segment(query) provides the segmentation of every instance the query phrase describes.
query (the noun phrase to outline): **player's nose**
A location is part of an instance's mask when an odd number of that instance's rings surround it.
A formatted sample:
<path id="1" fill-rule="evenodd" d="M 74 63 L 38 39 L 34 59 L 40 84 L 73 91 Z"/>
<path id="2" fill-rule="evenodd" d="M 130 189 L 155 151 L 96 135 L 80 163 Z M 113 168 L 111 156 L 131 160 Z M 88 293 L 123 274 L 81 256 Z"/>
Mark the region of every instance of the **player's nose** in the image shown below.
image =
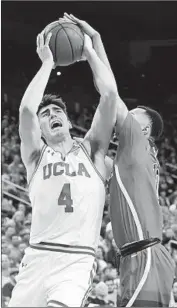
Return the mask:
<path id="1" fill-rule="evenodd" d="M 52 119 L 57 117 L 57 115 L 53 112 L 51 112 L 50 117 Z"/>

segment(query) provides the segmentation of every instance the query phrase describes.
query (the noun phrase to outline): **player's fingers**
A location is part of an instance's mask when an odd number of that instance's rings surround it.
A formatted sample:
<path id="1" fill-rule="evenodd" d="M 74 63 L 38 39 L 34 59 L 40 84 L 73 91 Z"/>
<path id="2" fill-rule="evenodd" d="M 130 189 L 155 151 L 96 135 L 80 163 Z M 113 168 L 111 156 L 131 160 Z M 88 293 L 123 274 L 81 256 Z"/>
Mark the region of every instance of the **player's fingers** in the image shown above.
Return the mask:
<path id="1" fill-rule="evenodd" d="M 72 18 L 68 13 L 64 13 L 64 18 L 66 18 L 71 21 L 75 23 L 77 23 L 77 21 Z"/>
<path id="2" fill-rule="evenodd" d="M 46 38 L 45 45 L 46 46 L 48 46 L 52 35 L 51 31 L 50 34 L 49 32 Z"/>
<path id="3" fill-rule="evenodd" d="M 42 31 L 39 35 L 39 46 L 41 49 L 44 45 L 44 31 Z"/>
<path id="4" fill-rule="evenodd" d="M 71 19 L 70 15 L 69 14 L 65 12 L 64 15 L 64 17 Z"/>
<path id="5" fill-rule="evenodd" d="M 77 18 L 72 14 L 70 14 L 70 17 L 78 23 L 80 23 L 78 24 L 82 23 L 82 20 L 81 20 Z"/>
<path id="6" fill-rule="evenodd" d="M 38 33 L 36 40 L 36 44 L 38 48 L 39 46 L 39 42 L 40 44 L 39 39 L 39 34 Z"/>
<path id="7" fill-rule="evenodd" d="M 59 22 L 63 23 L 61 22 L 69 22 L 75 24 L 76 24 L 74 21 L 66 17 L 62 17 L 64 18 L 60 18 L 59 21 Z"/>
<path id="8" fill-rule="evenodd" d="M 39 52 L 40 48 L 38 46 L 36 49 L 36 53 L 39 54 Z"/>
<path id="9" fill-rule="evenodd" d="M 67 17 L 66 15 L 63 16 L 65 17 L 63 17 L 66 22 L 71 22 L 69 23 L 77 24 L 76 20 L 75 22 L 67 13 Z"/>

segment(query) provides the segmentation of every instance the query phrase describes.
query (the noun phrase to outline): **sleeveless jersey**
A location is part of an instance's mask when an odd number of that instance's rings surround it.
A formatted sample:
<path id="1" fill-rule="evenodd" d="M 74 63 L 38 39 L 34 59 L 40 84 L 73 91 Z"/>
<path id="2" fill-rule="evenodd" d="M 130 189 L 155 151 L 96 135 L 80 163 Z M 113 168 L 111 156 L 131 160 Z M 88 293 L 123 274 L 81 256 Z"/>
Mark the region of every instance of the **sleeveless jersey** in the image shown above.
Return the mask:
<path id="1" fill-rule="evenodd" d="M 114 164 L 113 174 L 110 185 L 110 211 L 114 236 L 116 243 L 119 248 L 125 244 L 153 237 L 161 239 L 162 235 L 162 214 L 158 199 L 158 195 L 157 191 L 158 187 L 158 180 L 159 176 L 158 171 L 158 162 L 152 150 L 149 152 L 149 142 L 143 134 L 139 124 L 129 112 L 125 120 L 119 136 L 119 144 L 116 158 Z"/>
<path id="2" fill-rule="evenodd" d="M 87 246 L 96 249 L 98 244 L 103 213 L 103 209 L 105 202 L 105 188 L 103 179 L 92 162 L 83 145 L 76 143 L 63 161 L 60 153 L 45 145 L 42 150 L 40 159 L 31 180 L 29 184 L 29 195 L 32 207 L 32 221 L 30 237 L 30 245 L 42 242 L 46 242 L 58 244 L 64 244 L 63 247 L 68 245 L 80 247 L 81 246 Z"/>

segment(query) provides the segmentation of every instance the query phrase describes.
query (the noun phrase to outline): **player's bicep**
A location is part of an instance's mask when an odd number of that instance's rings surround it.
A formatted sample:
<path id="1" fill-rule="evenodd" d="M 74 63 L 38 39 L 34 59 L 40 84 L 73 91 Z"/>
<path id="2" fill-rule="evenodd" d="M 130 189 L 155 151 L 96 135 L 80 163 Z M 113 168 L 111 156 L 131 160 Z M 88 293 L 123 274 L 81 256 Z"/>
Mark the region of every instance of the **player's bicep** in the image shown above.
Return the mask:
<path id="1" fill-rule="evenodd" d="M 19 118 L 19 133 L 21 141 L 21 151 L 23 162 L 26 164 L 30 163 L 33 155 L 33 153 L 37 153 L 40 152 L 42 146 L 41 133 L 41 132 L 37 116 L 28 110 L 23 109 L 25 110 L 20 111 Z"/>
<path id="2" fill-rule="evenodd" d="M 143 134 L 140 125 L 133 117 L 130 113 L 128 113 L 126 119 L 125 119 L 119 134 L 118 135 L 119 145 L 118 149 L 119 153 L 125 154 L 124 155 L 124 156 L 129 158 L 130 159 L 140 161 L 145 156 L 143 155 L 146 151 L 148 141 L 147 140 Z"/>
<path id="3" fill-rule="evenodd" d="M 105 155 L 106 155 L 109 145 L 113 129 L 116 122 L 116 114 L 117 106 L 116 102 L 117 98 L 117 93 L 112 92 L 108 94 L 107 94 L 100 98 L 100 102 L 96 110 L 92 123 L 91 127 L 86 136 L 85 139 L 89 140 L 91 147 L 92 152 L 95 153 L 99 151 L 100 151 Z"/>

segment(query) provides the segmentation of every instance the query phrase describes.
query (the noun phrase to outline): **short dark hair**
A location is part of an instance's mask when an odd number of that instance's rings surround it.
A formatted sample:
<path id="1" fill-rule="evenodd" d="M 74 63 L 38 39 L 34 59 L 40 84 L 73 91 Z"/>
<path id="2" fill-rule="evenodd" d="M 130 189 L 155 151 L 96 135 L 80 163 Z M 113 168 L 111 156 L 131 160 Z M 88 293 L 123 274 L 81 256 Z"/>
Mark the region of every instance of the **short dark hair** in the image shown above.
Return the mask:
<path id="1" fill-rule="evenodd" d="M 163 132 L 164 127 L 164 123 L 161 115 L 155 110 L 151 108 L 146 106 L 140 106 L 142 105 L 136 107 L 139 108 L 144 109 L 152 122 L 151 137 L 155 139 L 153 140 L 158 140 L 162 134 Z"/>
<path id="2" fill-rule="evenodd" d="M 49 106 L 47 105 L 53 104 L 59 107 L 64 111 L 67 116 L 68 117 L 66 105 L 60 96 L 59 96 L 52 94 L 48 94 L 44 95 L 42 100 L 39 106 L 37 111 L 37 115 L 38 115 L 40 110 L 44 107 Z"/>

